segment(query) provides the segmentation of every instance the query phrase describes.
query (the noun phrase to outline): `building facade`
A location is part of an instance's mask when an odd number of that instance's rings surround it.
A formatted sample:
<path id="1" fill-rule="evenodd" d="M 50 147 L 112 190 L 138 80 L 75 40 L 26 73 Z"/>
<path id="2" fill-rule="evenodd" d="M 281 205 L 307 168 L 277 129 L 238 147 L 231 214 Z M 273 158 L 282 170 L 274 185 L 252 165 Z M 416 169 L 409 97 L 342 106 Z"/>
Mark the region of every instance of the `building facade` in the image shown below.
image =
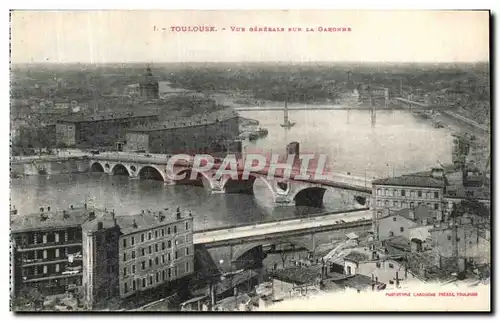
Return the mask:
<path id="1" fill-rule="evenodd" d="M 58 144 L 62 144 L 69 146 L 94 147 L 93 148 L 114 146 L 116 142 L 125 141 L 127 129 L 137 126 L 142 126 L 158 120 L 158 113 L 144 112 L 130 112 L 126 113 L 107 113 L 84 116 L 81 115 L 63 118 L 57 121 L 56 126 L 56 140 Z"/>
<path id="2" fill-rule="evenodd" d="M 14 293 L 18 293 L 22 289 L 28 287 L 36 287 L 42 292 L 49 294 L 62 293 L 70 289 L 81 285 L 82 275 L 82 237 L 80 225 L 95 215 L 95 209 L 87 208 L 71 208 L 60 211 L 52 211 L 50 207 L 41 208 L 39 213 L 23 215 L 11 215 L 11 235 L 13 262 L 12 269 Z"/>
<path id="3" fill-rule="evenodd" d="M 193 222 L 192 216 L 166 210 L 156 212 L 146 211 L 137 215 L 119 216 L 105 215 L 83 225 L 83 242 L 84 246 L 83 250 L 86 262 L 83 273 L 83 283 L 85 290 L 85 302 L 90 309 L 103 305 L 110 299 L 122 300 L 134 295 L 139 295 L 143 292 L 159 288 L 193 273 L 194 267 Z"/>
<path id="4" fill-rule="evenodd" d="M 186 154 L 209 153 L 241 152 L 241 145 L 235 141 L 239 135 L 239 116 L 233 112 L 228 110 L 211 113 L 207 115 L 196 115 L 189 118 L 180 120 L 154 124 L 150 126 L 143 126 L 132 129 L 127 132 L 125 150 L 133 151 L 136 150 L 146 150 L 152 153 L 169 154 L 188 153 Z"/>
<path id="5" fill-rule="evenodd" d="M 372 182 L 372 192 L 373 202 L 372 203 L 374 227 L 375 231 L 378 231 L 377 223 L 380 218 L 387 216 L 391 213 L 405 208 L 414 209 L 422 205 L 427 206 L 433 218 L 437 220 L 441 220 L 443 211 L 443 200 L 446 185 L 442 170 L 436 169 L 429 174 L 416 175 L 406 175 L 398 177 L 379 179 Z"/>

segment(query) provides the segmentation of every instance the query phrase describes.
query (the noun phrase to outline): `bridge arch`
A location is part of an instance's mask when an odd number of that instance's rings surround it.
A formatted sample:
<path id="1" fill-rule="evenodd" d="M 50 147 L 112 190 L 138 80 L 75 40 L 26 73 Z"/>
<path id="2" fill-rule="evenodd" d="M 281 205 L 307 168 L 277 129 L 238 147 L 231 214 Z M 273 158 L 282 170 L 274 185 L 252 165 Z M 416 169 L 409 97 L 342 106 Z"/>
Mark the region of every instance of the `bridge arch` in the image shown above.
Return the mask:
<path id="1" fill-rule="evenodd" d="M 192 185 L 202 187 L 207 187 L 211 188 L 213 187 L 212 178 L 208 176 L 205 172 L 196 170 L 191 168 L 186 168 L 178 171 L 178 172 L 174 174 L 178 176 L 186 174 L 185 175 L 184 179 L 180 180 L 176 180 L 176 183 L 179 184 Z M 193 172 L 197 173 L 196 174 L 196 177 L 193 181 L 191 178 Z"/>
<path id="2" fill-rule="evenodd" d="M 101 172 L 105 173 L 105 170 L 102 164 L 98 162 L 93 162 L 90 167 L 90 173 Z"/>
<path id="3" fill-rule="evenodd" d="M 310 252 L 314 251 L 313 250 L 312 246 L 299 240 L 295 239 L 290 239 L 286 238 L 284 239 L 279 239 L 256 242 L 247 244 L 243 244 L 238 246 L 236 251 L 234 251 L 231 259 L 234 263 L 239 260 L 254 249 L 261 247 L 265 245 L 275 245 L 289 243 L 293 244 L 297 250 L 298 249 L 303 248 Z"/>
<path id="4" fill-rule="evenodd" d="M 230 176 L 225 179 L 222 184 L 222 189 L 224 189 L 226 193 L 231 193 L 252 194 L 253 196 L 254 192 L 253 187 L 257 177 L 253 175 L 249 175 L 248 179 L 242 179 L 241 177 L 237 180 L 232 178 Z"/>
<path id="5" fill-rule="evenodd" d="M 113 175 L 117 175 L 130 176 L 129 170 L 122 164 L 115 164 L 117 165 L 113 166 L 112 171 L 111 171 Z"/>
<path id="6" fill-rule="evenodd" d="M 324 195 L 326 191 L 326 188 L 321 186 L 313 186 L 311 187 L 306 187 L 297 191 L 291 196 L 294 201 L 296 206 L 323 207 L 324 205 L 323 201 Z"/>
<path id="7" fill-rule="evenodd" d="M 138 177 L 141 179 L 150 179 L 154 180 L 165 181 L 165 177 L 162 171 L 155 166 L 153 165 L 148 165 L 141 168 L 138 173 Z"/>

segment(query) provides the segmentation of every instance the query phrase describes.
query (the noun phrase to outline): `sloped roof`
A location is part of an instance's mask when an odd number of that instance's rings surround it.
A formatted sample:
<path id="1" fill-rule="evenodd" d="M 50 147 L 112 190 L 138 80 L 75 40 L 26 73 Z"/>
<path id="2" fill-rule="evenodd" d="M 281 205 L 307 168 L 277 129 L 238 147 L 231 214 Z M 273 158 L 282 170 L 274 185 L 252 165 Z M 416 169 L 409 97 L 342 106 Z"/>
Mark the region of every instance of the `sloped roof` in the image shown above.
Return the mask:
<path id="1" fill-rule="evenodd" d="M 434 178 L 430 176 L 426 176 L 416 175 L 404 175 L 403 176 L 386 178 L 374 180 L 372 183 L 374 185 L 381 185 L 402 186 L 427 187 L 441 188 L 445 187 L 445 181 L 442 179 Z"/>

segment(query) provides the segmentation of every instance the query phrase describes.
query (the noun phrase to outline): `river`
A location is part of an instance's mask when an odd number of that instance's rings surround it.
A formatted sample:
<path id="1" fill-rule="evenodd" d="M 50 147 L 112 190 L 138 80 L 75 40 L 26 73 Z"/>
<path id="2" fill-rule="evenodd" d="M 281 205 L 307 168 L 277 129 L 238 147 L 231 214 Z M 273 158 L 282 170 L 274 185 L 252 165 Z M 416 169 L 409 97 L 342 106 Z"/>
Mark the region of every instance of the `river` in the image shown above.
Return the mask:
<path id="1" fill-rule="evenodd" d="M 290 120 L 297 124 L 286 132 L 280 125 L 283 119 L 283 112 L 277 111 L 253 112 L 241 112 L 242 116 L 259 120 L 261 126 L 269 130 L 268 136 L 253 143 L 246 141 L 244 145 L 246 150 L 273 151 L 284 152 L 286 144 L 291 141 L 299 141 L 302 151 L 329 154 L 330 164 L 336 171 L 378 177 L 424 170 L 436 165 L 438 161 L 448 164 L 451 160 L 452 139 L 450 130 L 445 128 L 435 129 L 430 122 L 417 118 L 407 111 L 377 111 L 374 120 L 370 111 L 340 110 L 319 111 L 289 111 Z M 20 214 L 34 212 L 41 206 L 50 206 L 54 208 L 66 208 L 73 204 L 82 204 L 87 197 L 90 204 L 115 210 L 118 215 L 138 213 L 142 209 L 154 209 L 179 206 L 193 211 L 195 219 L 195 229 L 219 227 L 233 224 L 257 222 L 266 219 L 307 215 L 322 210 L 315 208 L 274 207 L 265 187 L 257 182 L 255 186 L 255 195 L 227 194 L 212 194 L 200 187 L 186 186 L 169 186 L 157 181 L 131 180 L 125 177 L 89 174 L 36 176 L 13 179 L 11 183 L 11 202 L 18 209 Z M 342 203 L 333 192 L 326 192 L 325 197 L 325 208 L 331 210 L 342 209 Z"/>

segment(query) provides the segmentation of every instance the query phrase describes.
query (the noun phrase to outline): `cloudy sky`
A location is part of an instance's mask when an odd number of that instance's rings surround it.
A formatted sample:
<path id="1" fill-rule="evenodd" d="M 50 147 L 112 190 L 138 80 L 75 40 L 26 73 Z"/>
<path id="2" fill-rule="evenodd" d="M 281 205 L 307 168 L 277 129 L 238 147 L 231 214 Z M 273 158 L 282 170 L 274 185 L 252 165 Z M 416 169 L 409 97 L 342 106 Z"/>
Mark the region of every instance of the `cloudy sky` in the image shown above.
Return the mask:
<path id="1" fill-rule="evenodd" d="M 82 62 L 86 63 L 131 62 L 175 62 L 294 61 L 300 62 L 311 61 L 466 62 L 489 61 L 489 12 L 475 11 L 293 11 L 166 11 L 17 11 L 11 14 L 11 59 L 13 63 L 38 62 Z M 288 27 L 312 28 L 316 32 L 284 32 L 274 33 L 250 32 L 249 27 Z M 170 26 L 196 26 L 200 25 L 214 26 L 218 31 L 207 33 L 178 33 L 170 31 Z M 319 32 L 317 27 L 350 27 L 352 31 L 340 33 Z M 246 32 L 231 32 L 232 27 L 246 27 Z"/>

